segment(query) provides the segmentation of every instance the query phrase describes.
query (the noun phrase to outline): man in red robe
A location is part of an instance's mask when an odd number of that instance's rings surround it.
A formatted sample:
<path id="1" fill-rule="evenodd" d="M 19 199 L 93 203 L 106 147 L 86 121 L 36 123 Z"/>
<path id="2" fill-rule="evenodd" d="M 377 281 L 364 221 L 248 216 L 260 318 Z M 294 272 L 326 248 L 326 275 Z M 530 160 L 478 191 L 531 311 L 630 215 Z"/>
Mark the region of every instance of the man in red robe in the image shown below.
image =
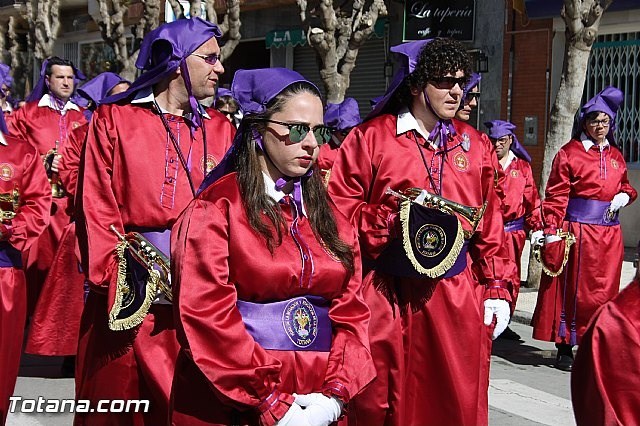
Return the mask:
<path id="1" fill-rule="evenodd" d="M 120 241 L 111 226 L 121 233 L 140 232 L 167 256 L 170 252 L 170 229 L 181 212 L 193 198 L 206 173 L 222 159 L 232 140 L 236 128 L 221 114 L 211 111 L 208 115 L 197 101 L 214 95 L 219 76 L 224 70 L 219 60 L 220 50 L 217 39 L 221 34 L 217 26 L 198 18 L 176 21 L 159 27 L 144 38 L 136 64 L 143 72 L 127 92 L 105 99 L 93 115 L 85 144 L 85 152 L 77 198 L 81 212 L 76 229 L 90 289 L 82 316 L 76 373 L 76 398 L 90 400 L 93 406 L 101 399 L 146 399 L 151 402 L 148 413 L 76 413 L 75 424 L 167 424 L 170 392 L 178 349 L 171 305 L 163 295 L 152 294 L 146 316 L 126 317 L 127 307 L 122 304 L 127 295 L 120 292 L 122 281 L 136 285 L 123 275 L 122 263 L 116 251 Z M 137 274 L 135 262 L 129 259 L 125 268 L 133 275 Z"/>
<path id="2" fill-rule="evenodd" d="M 22 140 L 0 133 L 0 424 L 4 425 L 9 404 L 9 398 L 13 392 L 18 373 L 27 308 L 25 276 L 22 267 L 21 252 L 29 248 L 48 225 L 51 202 L 51 190 L 40 157 L 34 147 Z M 0 128 L 4 123 L 4 119 L 0 114 Z"/>
<path id="3" fill-rule="evenodd" d="M 43 159 L 52 185 L 53 200 L 50 225 L 30 249 L 26 255 L 25 270 L 28 286 L 28 313 L 32 313 L 38 300 L 38 296 L 51 266 L 64 229 L 70 221 L 69 199 L 58 177 L 58 170 L 52 164 L 55 154 L 65 147 L 72 130 L 83 125 L 86 121 L 81 108 L 71 100 L 77 79 L 84 79 L 84 75 L 75 68 L 72 62 L 56 57 L 51 57 L 43 62 L 40 79 L 27 99 L 27 103 L 12 114 L 9 131 L 15 136 L 29 142 L 36 148 Z M 46 299 L 39 302 L 47 305 Z"/>
<path id="4" fill-rule="evenodd" d="M 603 305 L 593 316 L 582 338 L 571 373 L 572 400 L 576 421 L 579 426 L 594 425 L 640 425 L 640 389 L 637 385 L 640 381 L 640 299 L 640 272 L 637 268 L 634 280 L 621 292 L 611 300 Z M 634 264 L 638 266 L 637 256 Z"/>
<path id="5" fill-rule="evenodd" d="M 392 425 L 483 425 L 488 423 L 488 393 L 491 338 L 499 335 L 509 321 L 510 282 L 515 265 L 500 254 L 504 238 L 492 148 L 487 138 L 471 127 L 453 118 L 460 104 L 464 87 L 471 73 L 469 59 L 461 43 L 448 39 L 436 39 L 429 42 L 412 42 L 391 49 L 406 56 L 406 60 L 385 97 L 379 101 L 367 121 L 352 130 L 338 152 L 328 189 L 335 204 L 359 230 L 362 252 L 376 264 L 364 279 L 363 292 L 372 314 L 369 330 L 371 347 L 378 378 L 351 403 L 349 415 L 359 424 Z M 410 241 L 404 240 L 397 199 L 386 192 L 389 187 L 397 191 L 418 188 L 470 207 L 487 207 L 477 227 L 455 213 L 467 236 L 453 265 L 434 278 L 392 266 L 403 256 L 401 252 L 390 252 L 395 246 L 406 247 Z M 437 252 L 443 239 L 437 237 L 439 223 L 425 223 L 433 231 L 423 248 Z M 495 329 L 491 327 L 495 315 L 497 322 Z"/>

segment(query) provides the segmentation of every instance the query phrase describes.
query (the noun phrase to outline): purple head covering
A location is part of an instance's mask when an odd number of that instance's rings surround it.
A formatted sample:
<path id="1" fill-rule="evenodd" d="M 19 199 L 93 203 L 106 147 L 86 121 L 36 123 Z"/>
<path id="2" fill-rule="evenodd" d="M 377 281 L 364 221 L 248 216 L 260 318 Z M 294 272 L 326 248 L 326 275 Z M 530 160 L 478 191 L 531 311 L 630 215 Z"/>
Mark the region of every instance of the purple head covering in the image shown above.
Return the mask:
<path id="1" fill-rule="evenodd" d="M 251 116 L 265 112 L 269 102 L 293 83 L 304 82 L 312 86 L 320 97 L 320 92 L 315 85 L 304 78 L 301 74 L 286 68 L 264 68 L 266 69 L 240 70 L 236 71 L 231 87 L 232 95 L 238 102 L 245 115 L 237 131 L 232 145 L 219 165 L 209 173 L 199 188 L 198 194 L 225 175 L 234 171 L 230 160 L 238 145 L 245 142 L 245 135 L 250 133 L 258 146 L 263 150 L 262 138 L 251 126 Z M 300 178 L 295 178 L 293 201 L 301 207 L 302 198 Z M 282 189 L 288 180 L 280 178 L 276 183 L 276 189 Z"/>
<path id="2" fill-rule="evenodd" d="M 41 99 L 44 94 L 49 93 L 49 89 L 47 85 L 46 78 L 46 69 L 49 62 L 50 58 L 46 58 L 43 62 L 41 67 L 40 76 L 38 81 L 29 95 L 24 99 L 28 102 L 37 101 Z M 86 77 L 80 70 L 75 67 L 75 65 L 71 64 L 74 74 L 74 82 L 76 86 L 80 80 L 86 80 Z"/>
<path id="3" fill-rule="evenodd" d="M 581 131 L 585 123 L 586 115 L 592 112 L 601 112 L 606 114 L 610 117 L 611 123 L 607 137 L 611 142 L 615 142 L 613 136 L 615 129 L 615 120 L 617 112 L 624 99 L 624 93 L 619 89 L 612 86 L 608 86 L 601 91 L 583 105 L 579 115 L 579 125 L 578 130 Z"/>
<path id="4" fill-rule="evenodd" d="M 104 99 L 115 86 L 121 83 L 131 83 L 119 75 L 112 72 L 103 72 L 87 82 L 77 90 L 78 94 L 81 96 L 97 105 Z"/>
<path id="5" fill-rule="evenodd" d="M 200 127 L 202 122 L 197 101 L 193 95 L 187 66 L 185 59 L 203 44 L 214 37 L 219 38 L 222 34 L 218 26 L 198 17 L 186 19 L 180 19 L 160 26 L 147 34 L 142 41 L 136 63 L 136 67 L 144 72 L 132 84 L 128 91 L 103 99 L 102 103 L 112 103 L 129 97 L 142 89 L 151 87 L 161 81 L 175 73 L 180 68 L 184 81 L 193 115 L 193 123 L 194 127 Z"/>
<path id="6" fill-rule="evenodd" d="M 231 90 L 221 87 L 220 86 L 217 90 L 215 98 L 217 99 L 223 96 L 231 96 L 233 97 Z"/>
<path id="7" fill-rule="evenodd" d="M 361 121 L 358 103 L 354 98 L 345 98 L 343 102 L 339 104 L 334 104 L 328 103 L 325 110 L 324 119 L 324 124 L 336 130 L 342 130 L 349 129 L 358 125 Z"/>
<path id="8" fill-rule="evenodd" d="M 475 87 L 478 85 L 481 79 L 481 75 L 478 73 L 472 73 L 472 74 L 469 81 L 465 86 L 463 90 L 462 101 L 461 101 L 459 109 L 462 109 L 464 106 L 467 94 Z"/>
<path id="9" fill-rule="evenodd" d="M 10 74 L 11 68 L 7 65 L 3 63 L 0 63 L 0 86 L 3 84 L 7 86 L 7 87 L 11 87 L 13 83 L 13 78 Z M 4 97 L 5 95 L 0 88 L 0 92 Z"/>
<path id="10" fill-rule="evenodd" d="M 516 126 L 510 122 L 501 120 L 494 120 L 483 123 L 488 129 L 488 136 L 492 139 L 498 139 L 507 135 L 511 135 L 513 139 L 510 149 L 516 156 L 530 163 L 531 161 L 531 157 L 525 149 L 519 142 L 515 134 Z"/>

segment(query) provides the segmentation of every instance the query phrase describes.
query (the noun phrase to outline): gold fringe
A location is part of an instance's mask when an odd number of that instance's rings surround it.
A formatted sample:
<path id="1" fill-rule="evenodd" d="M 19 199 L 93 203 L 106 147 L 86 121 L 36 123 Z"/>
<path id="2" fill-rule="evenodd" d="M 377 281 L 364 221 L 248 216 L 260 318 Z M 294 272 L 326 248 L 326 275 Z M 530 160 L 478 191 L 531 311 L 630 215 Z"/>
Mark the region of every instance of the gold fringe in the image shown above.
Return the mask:
<path id="1" fill-rule="evenodd" d="M 409 234 L 409 214 L 411 205 L 410 201 L 405 200 L 401 202 L 400 211 L 400 218 L 402 226 L 403 246 L 406 254 L 416 271 L 430 278 L 437 278 L 445 274 L 455 263 L 461 251 L 464 241 L 464 233 L 461 225 L 456 216 L 458 224 L 456 235 L 453 246 L 446 257 L 439 264 L 432 268 L 426 269 L 419 263 L 414 254 L 411 245 L 411 237 Z"/>
<path id="2" fill-rule="evenodd" d="M 118 259 L 116 289 L 114 305 L 109 313 L 109 318 L 108 325 L 111 330 L 116 331 L 120 331 L 130 329 L 135 327 L 142 323 L 149 310 L 152 303 L 155 297 L 160 277 L 158 271 L 151 270 L 146 283 L 146 290 L 145 299 L 139 309 L 133 314 L 127 318 L 118 319 L 117 317 L 122 308 L 123 295 L 130 290 L 126 282 L 126 275 L 127 263 L 125 253 L 128 247 L 128 243 L 120 241 L 116 247 L 116 254 Z"/>
<path id="3" fill-rule="evenodd" d="M 576 242 L 576 238 L 571 232 L 558 230 L 556 235 L 565 240 L 565 247 L 563 259 L 562 263 L 558 271 L 551 271 L 543 261 L 541 254 L 541 246 L 535 246 L 533 250 L 534 257 L 541 265 L 543 272 L 551 277 L 556 277 L 562 274 L 565 267 L 568 262 L 570 253 L 571 246 Z"/>

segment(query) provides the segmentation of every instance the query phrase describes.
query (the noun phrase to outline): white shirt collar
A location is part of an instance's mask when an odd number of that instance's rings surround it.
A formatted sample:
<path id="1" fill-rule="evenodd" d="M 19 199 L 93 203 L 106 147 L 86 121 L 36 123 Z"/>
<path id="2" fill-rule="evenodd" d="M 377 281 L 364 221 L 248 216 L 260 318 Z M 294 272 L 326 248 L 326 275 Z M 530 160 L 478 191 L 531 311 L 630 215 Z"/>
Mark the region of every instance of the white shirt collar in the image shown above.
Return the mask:
<path id="1" fill-rule="evenodd" d="M 13 108 L 9 102 L 5 101 L 3 108 L 2 106 L 2 111 L 5 112 L 9 113 L 13 112 Z"/>
<path id="2" fill-rule="evenodd" d="M 266 172 L 262 171 L 264 179 L 265 189 L 266 194 L 270 197 L 276 202 L 280 202 L 287 194 L 283 192 L 276 189 L 276 185 L 273 180 Z M 302 214 L 306 217 L 306 210 L 304 205 L 304 201 L 302 199 Z"/>
<path id="3" fill-rule="evenodd" d="M 429 141 L 429 135 L 424 133 L 420 127 L 416 119 L 412 114 L 409 109 L 405 107 L 398 113 L 397 120 L 396 135 L 398 136 L 407 132 L 414 130 L 417 132 L 434 147 L 435 147 L 434 141 Z"/>
<path id="4" fill-rule="evenodd" d="M 131 101 L 132 104 L 153 103 L 155 99 L 152 87 L 146 87 L 136 92 L 134 97 Z M 210 117 L 203 106 L 199 102 L 198 104 L 201 114 L 205 119 L 210 119 Z M 164 109 L 165 108 L 160 107 L 162 114 L 168 114 L 169 112 Z"/>
<path id="5" fill-rule="evenodd" d="M 502 164 L 502 169 L 505 170 L 509 167 L 509 165 L 518 157 L 513 153 L 510 149 L 507 155 L 507 160 L 503 166 Z"/>
<path id="6" fill-rule="evenodd" d="M 592 140 L 583 132 L 580 138 L 584 148 L 586 152 L 588 152 L 590 148 L 597 144 Z M 602 149 L 609 146 L 610 145 L 608 140 L 606 138 L 605 141 L 603 145 L 602 144 Z"/>
<path id="7" fill-rule="evenodd" d="M 3 132 L 0 131 L 0 145 L 7 146 L 8 144 L 4 136 Z"/>
<path id="8" fill-rule="evenodd" d="M 52 109 L 57 111 L 59 110 L 51 96 L 46 92 L 38 102 L 38 107 L 48 107 Z M 80 111 L 80 108 L 74 103 L 70 100 L 68 100 L 60 112 L 63 116 L 68 110 Z"/>

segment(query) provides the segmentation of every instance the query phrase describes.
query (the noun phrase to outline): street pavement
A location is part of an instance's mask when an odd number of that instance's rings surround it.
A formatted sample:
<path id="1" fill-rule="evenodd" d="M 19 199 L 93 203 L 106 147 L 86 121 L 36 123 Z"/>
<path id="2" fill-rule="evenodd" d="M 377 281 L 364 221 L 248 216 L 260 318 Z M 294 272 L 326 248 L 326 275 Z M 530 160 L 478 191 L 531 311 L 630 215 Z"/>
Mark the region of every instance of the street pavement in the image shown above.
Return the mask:
<path id="1" fill-rule="evenodd" d="M 537 298 L 537 290 L 523 288 L 518 299 L 515 313 L 510 328 L 522 337 L 521 342 L 502 339 L 495 340 L 493 349 L 489 393 L 489 426 L 575 425 L 570 398 L 570 374 L 553 368 L 555 357 L 555 347 L 553 343 L 537 341 L 531 338 L 532 330 L 529 324 Z M 14 395 L 27 399 L 37 400 L 39 396 L 50 399 L 57 398 L 74 398 L 74 380 L 60 377 L 61 358 L 23 355 L 20 373 Z M 71 425 L 73 417 L 70 413 L 57 414 L 9 413 L 7 426 L 62 426 Z M 633 250 L 629 249 L 625 255 L 621 280 L 621 289 L 632 281 L 635 271 L 631 263 Z M 523 260 L 523 271 L 526 271 L 526 260 Z M 523 259 L 529 258 L 525 253 Z"/>

